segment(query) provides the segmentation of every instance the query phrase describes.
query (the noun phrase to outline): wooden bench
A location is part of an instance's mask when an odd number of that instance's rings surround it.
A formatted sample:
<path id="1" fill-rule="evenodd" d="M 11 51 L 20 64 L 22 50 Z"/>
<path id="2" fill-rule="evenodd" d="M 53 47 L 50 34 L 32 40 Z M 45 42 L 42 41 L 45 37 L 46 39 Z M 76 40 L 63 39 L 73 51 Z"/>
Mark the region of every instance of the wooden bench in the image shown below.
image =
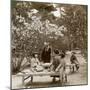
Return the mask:
<path id="1" fill-rule="evenodd" d="M 27 72 L 29 73 L 25 72 L 27 73 L 23 72 L 22 73 L 15 75 L 17 76 L 21 76 L 22 78 L 22 85 L 24 85 L 24 81 L 29 78 L 32 78 L 30 80 L 31 84 L 33 81 L 33 77 L 36 76 L 55 76 L 53 77 L 58 76 L 60 79 L 60 75 L 58 71 L 57 73 L 52 71 L 53 72 Z M 65 82 L 67 82 L 67 75 L 65 75 Z"/>

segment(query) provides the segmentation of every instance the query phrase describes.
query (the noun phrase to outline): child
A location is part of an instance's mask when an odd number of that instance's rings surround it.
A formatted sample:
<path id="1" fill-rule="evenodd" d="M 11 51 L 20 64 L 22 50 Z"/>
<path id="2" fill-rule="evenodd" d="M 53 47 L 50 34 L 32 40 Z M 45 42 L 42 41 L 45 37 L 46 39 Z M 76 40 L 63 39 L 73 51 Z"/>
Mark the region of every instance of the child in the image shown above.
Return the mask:
<path id="1" fill-rule="evenodd" d="M 72 52 L 71 59 L 70 57 L 71 64 L 75 64 L 76 70 L 80 69 L 79 68 L 79 63 L 76 56 L 75 57 L 75 52 Z M 73 70 L 74 72 L 74 68 L 73 66 Z"/>

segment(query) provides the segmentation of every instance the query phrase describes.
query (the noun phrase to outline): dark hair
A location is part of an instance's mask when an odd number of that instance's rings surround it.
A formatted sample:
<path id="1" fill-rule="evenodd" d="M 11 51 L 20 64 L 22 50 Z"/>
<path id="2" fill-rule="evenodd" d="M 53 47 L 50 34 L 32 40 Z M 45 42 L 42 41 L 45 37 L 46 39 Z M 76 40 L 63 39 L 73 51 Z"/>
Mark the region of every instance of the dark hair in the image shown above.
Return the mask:
<path id="1" fill-rule="evenodd" d="M 59 52 L 57 49 L 55 50 L 54 51 L 55 54 L 59 54 Z"/>
<path id="2" fill-rule="evenodd" d="M 64 58 L 65 56 L 66 55 L 62 53 L 61 55 L 60 53 L 61 58 Z"/>

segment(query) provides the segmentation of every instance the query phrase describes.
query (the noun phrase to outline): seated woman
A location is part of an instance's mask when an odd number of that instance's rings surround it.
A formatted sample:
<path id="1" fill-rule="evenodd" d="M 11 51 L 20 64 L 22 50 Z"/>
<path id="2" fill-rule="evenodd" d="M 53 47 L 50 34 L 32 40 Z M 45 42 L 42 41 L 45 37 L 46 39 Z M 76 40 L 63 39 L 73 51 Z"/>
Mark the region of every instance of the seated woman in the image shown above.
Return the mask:
<path id="1" fill-rule="evenodd" d="M 65 74 L 65 64 L 66 66 L 64 58 L 66 56 L 64 54 L 60 54 L 59 56 L 59 51 L 58 50 L 54 50 L 55 55 L 54 55 L 52 63 L 52 68 L 51 69 L 56 72 L 57 72 L 61 73 L 59 75 L 61 76 L 51 76 L 53 77 L 53 81 L 55 81 L 55 78 L 58 77 L 59 77 L 59 80 L 62 81 L 63 81 Z"/>
<path id="2" fill-rule="evenodd" d="M 38 58 L 38 53 L 36 52 L 34 53 L 33 54 L 30 62 L 31 64 L 31 69 L 35 71 L 42 71 L 43 69 Z"/>

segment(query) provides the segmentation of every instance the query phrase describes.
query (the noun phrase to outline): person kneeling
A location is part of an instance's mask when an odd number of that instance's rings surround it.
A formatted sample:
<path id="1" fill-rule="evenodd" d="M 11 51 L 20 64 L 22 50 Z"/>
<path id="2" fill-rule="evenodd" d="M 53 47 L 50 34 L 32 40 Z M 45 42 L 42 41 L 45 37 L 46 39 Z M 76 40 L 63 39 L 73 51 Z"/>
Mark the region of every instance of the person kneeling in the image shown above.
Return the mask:
<path id="1" fill-rule="evenodd" d="M 52 63 L 52 70 L 56 72 L 57 73 L 59 73 L 59 75 L 54 76 L 56 75 L 52 76 L 53 77 L 53 81 L 55 81 L 56 77 L 59 77 L 59 79 L 62 83 L 65 77 L 66 77 L 65 74 L 65 60 L 64 59 L 65 55 L 64 54 L 60 54 L 59 56 L 59 51 L 58 50 L 54 50 L 55 55 L 54 55 Z"/>

